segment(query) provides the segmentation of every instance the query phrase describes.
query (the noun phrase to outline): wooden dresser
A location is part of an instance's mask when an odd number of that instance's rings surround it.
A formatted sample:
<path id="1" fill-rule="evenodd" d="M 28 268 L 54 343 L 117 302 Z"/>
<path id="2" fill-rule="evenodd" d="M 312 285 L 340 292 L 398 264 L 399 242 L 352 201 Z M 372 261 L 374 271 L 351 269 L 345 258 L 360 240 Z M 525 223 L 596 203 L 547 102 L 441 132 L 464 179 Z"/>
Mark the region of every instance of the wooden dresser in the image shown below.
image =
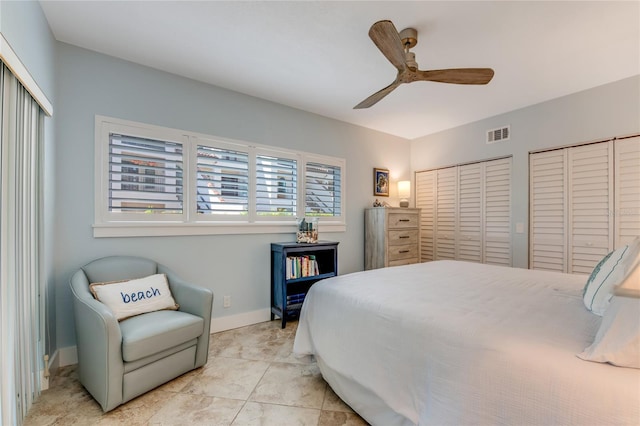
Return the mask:
<path id="1" fill-rule="evenodd" d="M 374 269 L 390 266 L 395 266 L 418 263 L 420 258 L 420 229 L 419 225 L 420 209 L 410 208 L 395 208 L 382 207 L 365 209 L 365 270 Z"/>

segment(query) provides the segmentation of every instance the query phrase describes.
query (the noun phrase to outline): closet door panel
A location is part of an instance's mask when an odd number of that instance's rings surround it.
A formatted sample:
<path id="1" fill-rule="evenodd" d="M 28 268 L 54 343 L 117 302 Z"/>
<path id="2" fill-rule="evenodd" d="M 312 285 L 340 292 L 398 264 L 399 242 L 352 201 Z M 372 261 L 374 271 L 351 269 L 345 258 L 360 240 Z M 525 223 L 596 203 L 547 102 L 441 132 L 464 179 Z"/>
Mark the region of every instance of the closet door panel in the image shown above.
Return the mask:
<path id="1" fill-rule="evenodd" d="M 456 259 L 481 263 L 483 259 L 482 252 L 482 225 L 484 221 L 483 214 L 483 200 L 482 193 L 484 165 L 481 163 L 475 163 L 458 167 L 458 218 L 457 229 L 458 231 Z"/>
<path id="2" fill-rule="evenodd" d="M 613 248 L 613 217 L 611 213 L 613 209 L 613 141 L 576 147 L 568 149 L 568 213 L 569 244 L 568 251 L 569 257 L 568 272 L 589 274 L 600 260 Z"/>
<path id="3" fill-rule="evenodd" d="M 614 143 L 615 159 L 615 205 L 614 212 L 615 222 L 614 244 L 616 248 L 629 243 L 636 237 L 640 235 L 640 136 L 618 140 Z"/>
<path id="4" fill-rule="evenodd" d="M 563 272 L 567 271 L 567 246 L 566 241 L 567 235 L 566 204 L 565 199 L 566 187 L 566 150 L 561 150 L 530 154 L 530 258 L 529 267 L 533 269 L 539 269 Z"/>
<path id="5" fill-rule="evenodd" d="M 483 216 L 484 220 L 483 251 L 483 263 L 495 264 L 507 266 L 512 266 L 511 246 L 511 158 L 487 161 L 484 165 L 484 209 Z"/>
<path id="6" fill-rule="evenodd" d="M 435 250 L 434 259 L 439 260 L 446 259 L 455 260 L 456 256 L 456 236 L 457 200 L 457 167 L 436 170 L 436 200 L 435 235 Z"/>
<path id="7" fill-rule="evenodd" d="M 420 257 L 421 262 L 431 261 L 435 259 L 434 254 L 435 243 L 434 239 L 435 229 L 435 197 L 436 171 L 416 172 L 416 207 L 421 209 L 420 222 L 421 236 Z"/>

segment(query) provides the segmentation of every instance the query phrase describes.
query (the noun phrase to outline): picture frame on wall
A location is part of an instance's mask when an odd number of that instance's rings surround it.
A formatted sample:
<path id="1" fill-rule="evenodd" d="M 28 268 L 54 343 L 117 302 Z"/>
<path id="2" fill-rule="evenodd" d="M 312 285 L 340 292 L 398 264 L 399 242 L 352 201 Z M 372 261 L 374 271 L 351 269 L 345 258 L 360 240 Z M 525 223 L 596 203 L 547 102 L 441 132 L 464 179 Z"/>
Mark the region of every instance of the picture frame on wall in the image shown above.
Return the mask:
<path id="1" fill-rule="evenodd" d="M 374 176 L 374 191 L 373 195 L 376 196 L 389 197 L 389 170 L 380 168 L 374 168 L 373 172 Z"/>

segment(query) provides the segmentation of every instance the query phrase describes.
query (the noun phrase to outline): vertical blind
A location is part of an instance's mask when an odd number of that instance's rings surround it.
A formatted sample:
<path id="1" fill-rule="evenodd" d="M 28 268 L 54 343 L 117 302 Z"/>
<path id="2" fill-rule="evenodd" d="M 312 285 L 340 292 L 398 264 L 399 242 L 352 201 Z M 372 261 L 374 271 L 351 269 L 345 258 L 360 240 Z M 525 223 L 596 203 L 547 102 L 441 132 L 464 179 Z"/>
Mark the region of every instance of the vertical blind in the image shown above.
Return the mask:
<path id="1" fill-rule="evenodd" d="M 44 114 L 38 105 L 5 65 L 0 72 L 1 137 L 0 154 L 0 330 L 0 419 L 1 424 L 22 424 L 22 420 L 40 391 L 40 370 L 43 348 L 43 332 L 44 302 L 40 296 L 41 282 L 42 189 L 41 162 L 42 137 Z"/>

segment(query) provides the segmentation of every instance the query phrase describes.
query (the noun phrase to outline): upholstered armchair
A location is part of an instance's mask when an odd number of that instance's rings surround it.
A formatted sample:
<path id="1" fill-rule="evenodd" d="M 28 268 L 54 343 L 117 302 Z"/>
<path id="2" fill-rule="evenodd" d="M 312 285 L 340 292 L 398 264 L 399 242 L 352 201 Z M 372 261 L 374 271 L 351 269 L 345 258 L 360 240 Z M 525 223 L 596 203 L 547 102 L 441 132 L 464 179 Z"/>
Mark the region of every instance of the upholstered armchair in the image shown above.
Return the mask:
<path id="1" fill-rule="evenodd" d="M 204 365 L 207 361 L 213 295 L 211 291 L 183 281 L 165 267 L 149 259 L 125 256 L 110 256 L 93 261 L 84 266 L 73 275 L 70 281 L 73 298 L 78 358 L 79 380 L 106 412 L 186 372 Z M 90 283 L 121 281 L 144 278 L 155 274 L 166 274 L 171 294 L 179 306 L 178 310 L 160 310 L 139 315 L 118 321 L 112 310 L 94 297 L 90 289 Z"/>

